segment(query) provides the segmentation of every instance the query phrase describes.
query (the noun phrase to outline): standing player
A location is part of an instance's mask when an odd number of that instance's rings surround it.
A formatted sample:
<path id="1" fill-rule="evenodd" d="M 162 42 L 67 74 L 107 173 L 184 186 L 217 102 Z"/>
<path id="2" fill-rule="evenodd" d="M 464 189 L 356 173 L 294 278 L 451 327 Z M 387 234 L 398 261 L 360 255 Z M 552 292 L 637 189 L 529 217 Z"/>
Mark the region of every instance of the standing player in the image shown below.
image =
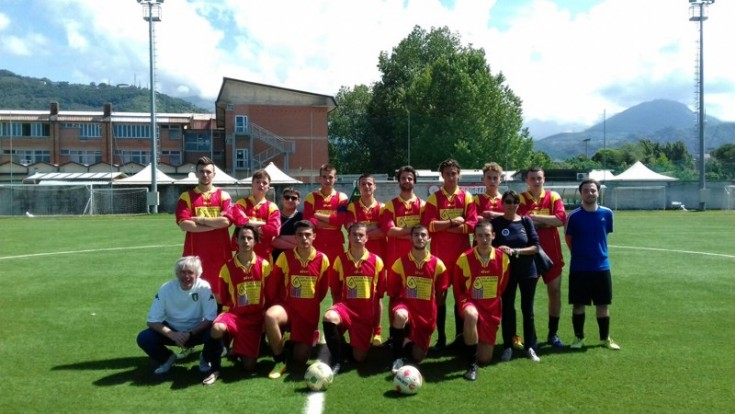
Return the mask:
<path id="1" fill-rule="evenodd" d="M 271 270 L 271 265 L 265 260 L 255 254 L 254 249 L 259 240 L 259 233 L 254 225 L 247 224 L 242 227 L 235 227 L 234 236 L 238 246 L 238 253 L 222 267 L 220 274 L 222 289 L 223 312 L 214 320 L 211 331 L 211 336 L 215 344 L 206 359 L 211 362 L 211 373 L 203 381 L 204 386 L 214 384 L 220 374 L 223 337 L 228 336 L 233 340 L 233 354 L 242 357 L 243 366 L 246 371 L 254 371 L 260 350 L 265 308 L 266 309 L 264 283 Z"/>
<path id="2" fill-rule="evenodd" d="M 360 199 L 348 204 L 345 220 L 345 228 L 349 228 L 352 223 L 364 223 L 367 227 L 367 236 L 368 238 L 366 246 L 367 250 L 383 259 L 387 249 L 387 243 L 385 235 L 380 225 L 380 220 L 384 205 L 374 198 L 374 194 L 377 187 L 373 176 L 368 173 L 364 173 L 358 179 L 358 186 L 360 193 Z M 382 332 L 381 323 L 383 306 L 382 301 L 377 301 L 376 305 L 378 308 L 376 316 L 374 337 L 372 339 L 372 346 L 382 346 Z"/>
<path id="3" fill-rule="evenodd" d="M 400 257 L 409 253 L 412 248 L 412 242 L 411 231 L 414 226 L 420 223 L 424 205 L 424 201 L 417 197 L 414 190 L 417 177 L 415 168 L 409 166 L 402 166 L 397 173 L 400 191 L 399 195 L 385 204 L 381 218 L 381 227 L 387 238 L 387 248 L 384 260 L 388 269 Z"/>
<path id="4" fill-rule="evenodd" d="M 571 262 L 569 276 L 569 303 L 573 305 L 573 313 L 572 317 L 575 339 L 570 348 L 581 349 L 584 345 L 585 306 L 595 304 L 600 339 L 604 347 L 614 350 L 620 350 L 620 346 L 609 337 L 609 306 L 612 300 L 612 281 L 608 254 L 607 235 L 613 231 L 613 211 L 598 204 L 600 184 L 595 180 L 589 179 L 581 182 L 579 189 L 582 199 L 582 206 L 572 211 L 567 222 L 565 231 L 567 244 L 571 252 Z"/>
<path id="5" fill-rule="evenodd" d="M 477 214 L 478 218 L 483 218 L 490 220 L 496 217 L 503 215 L 504 211 L 499 190 L 499 186 L 502 181 L 503 171 L 499 164 L 492 162 L 484 165 L 483 170 L 483 182 L 486 189 L 485 193 L 474 196 L 474 201 L 477 206 Z"/>
<path id="6" fill-rule="evenodd" d="M 283 190 L 282 195 L 281 223 L 281 227 L 279 235 L 273 241 L 272 246 L 275 248 L 272 254 L 274 262 L 283 251 L 292 249 L 296 247 L 295 235 L 295 223 L 303 219 L 302 213 L 297 209 L 300 202 L 300 192 L 296 189 L 292 187 L 288 187 Z"/>
<path id="7" fill-rule="evenodd" d="M 270 187 L 271 177 L 263 168 L 253 173 L 251 195 L 239 200 L 233 205 L 232 212 L 233 223 L 237 226 L 241 226 L 248 224 L 253 226 L 259 234 L 260 239 L 259 243 L 255 245 L 255 253 L 259 256 L 271 262 L 272 262 L 271 254 L 273 250 L 272 242 L 279 235 L 281 224 L 281 217 L 280 212 L 276 204 L 266 199 L 266 195 Z M 237 245 L 237 241 L 233 234 L 233 244 Z"/>
<path id="8" fill-rule="evenodd" d="M 404 364 L 406 355 L 416 363 L 421 362 L 428 352 L 431 337 L 436 327 L 437 306 L 436 297 L 445 294 L 449 284 L 449 276 L 442 260 L 430 253 L 427 246 L 431 240 L 429 231 L 425 226 L 418 224 L 411 229 L 412 248 L 410 252 L 396 260 L 389 271 L 388 282 L 388 292 L 394 305 L 391 310 L 393 315 L 390 331 L 394 361 L 391 372 L 396 373 Z M 408 330 L 408 342 L 406 342 L 406 330 Z"/>
<path id="9" fill-rule="evenodd" d="M 442 188 L 429 196 L 422 215 L 421 223 L 428 228 L 432 235 L 431 252 L 442 260 L 448 268 L 449 274 L 453 274 L 453 268 L 459 255 L 470 248 L 469 234 L 473 231 L 474 226 L 477 221 L 476 206 L 470 193 L 459 188 L 460 166 L 456 160 L 449 159 L 442 162 L 438 167 L 444 181 Z M 437 323 L 438 339 L 436 345 L 437 351 L 442 351 L 446 346 L 446 334 L 445 330 L 446 318 L 446 291 L 444 295 L 437 295 Z M 457 304 L 455 299 L 454 313 L 455 317 L 455 346 L 462 332 L 462 328 Z"/>
<path id="10" fill-rule="evenodd" d="M 501 250 L 491 247 L 494 234 L 490 221 L 481 218 L 475 226 L 474 233 L 477 246 L 461 255 L 456 262 L 453 286 L 455 295 L 459 304 L 464 325 L 463 334 L 469 366 L 463 377 L 470 381 L 476 381 L 479 364 L 488 364 L 492 358 L 497 331 L 502 315 L 501 296 L 508 282 L 509 276 L 509 258 Z"/>
<path id="11" fill-rule="evenodd" d="M 527 172 L 526 177 L 527 191 L 520 195 L 520 205 L 518 209 L 518 214 L 527 215 L 531 218 L 535 226 L 540 241 L 540 245 L 554 263 L 553 267 L 547 273 L 542 276 L 547 287 L 548 299 L 548 331 L 547 342 L 555 348 L 560 349 L 564 346 L 558 335 L 558 329 L 561 310 L 561 275 L 564 264 L 558 227 L 563 226 L 566 222 L 566 214 L 563 202 L 558 193 L 544 190 L 545 177 L 544 172 L 540 167 L 532 167 Z"/>
<path id="12" fill-rule="evenodd" d="M 266 303 L 275 303 L 266 311 L 264 324 L 267 337 L 272 350 L 275 365 L 268 377 L 276 380 L 287 370 L 284 353 L 283 329 L 291 330 L 290 338 L 294 345 L 293 357 L 297 363 L 304 364 L 308 360 L 314 341 L 314 333 L 318 328 L 320 316 L 320 304 L 329 289 L 327 272 L 330 264 L 328 257 L 313 247 L 315 236 L 314 225 L 309 221 L 303 220 L 296 223 L 295 228 L 296 248 L 282 253 L 277 260 L 271 275 L 267 279 Z"/>
<path id="13" fill-rule="evenodd" d="M 182 193 L 178 201 L 176 209 L 176 220 L 180 229 L 186 233 L 182 256 L 199 256 L 202 262 L 203 271 L 202 278 L 210 283 L 213 293 L 219 298 L 220 293 L 219 278 L 219 270 L 232 256 L 230 239 L 228 228 L 231 223 L 230 218 L 231 200 L 229 194 L 222 190 L 215 188 L 212 182 L 215 176 L 215 166 L 212 160 L 205 156 L 199 159 L 196 165 L 196 173 L 198 180 L 198 185 L 192 190 Z"/>
<path id="14" fill-rule="evenodd" d="M 334 374 L 339 373 L 344 363 L 342 351 L 343 335 L 345 330 L 349 331 L 350 344 L 355 362 L 362 362 L 366 359 L 373 334 L 378 306 L 385 292 L 386 286 L 385 274 L 382 259 L 367 249 L 369 226 L 363 222 L 356 222 L 349 227 L 349 249 L 338 257 L 333 265 L 330 277 L 330 286 L 334 304 L 323 316 L 323 326 L 325 339 L 333 360 L 332 369 Z"/>
<path id="15" fill-rule="evenodd" d="M 320 168 L 320 176 L 321 188 L 308 194 L 304 201 L 303 218 L 312 222 L 316 231 L 316 237 L 314 246 L 318 251 L 322 252 L 332 261 L 344 251 L 344 237 L 342 229 L 349 200 L 347 195 L 334 189 L 334 184 L 336 180 L 336 168 L 330 164 L 323 164 Z"/>

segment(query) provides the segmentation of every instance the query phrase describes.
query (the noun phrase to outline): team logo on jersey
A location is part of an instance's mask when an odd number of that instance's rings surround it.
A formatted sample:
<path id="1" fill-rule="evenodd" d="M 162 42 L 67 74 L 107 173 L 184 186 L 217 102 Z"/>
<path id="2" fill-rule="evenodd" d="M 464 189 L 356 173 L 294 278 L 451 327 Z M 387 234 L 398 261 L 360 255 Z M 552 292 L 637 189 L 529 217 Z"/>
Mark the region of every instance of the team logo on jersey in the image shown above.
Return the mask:
<path id="1" fill-rule="evenodd" d="M 194 302 L 197 302 L 199 299 L 199 294 L 195 292 L 196 293 L 192 293 L 191 297 Z"/>
<path id="2" fill-rule="evenodd" d="M 502 236 L 507 237 L 510 235 L 510 232 L 508 228 L 504 228 L 501 232 Z"/>

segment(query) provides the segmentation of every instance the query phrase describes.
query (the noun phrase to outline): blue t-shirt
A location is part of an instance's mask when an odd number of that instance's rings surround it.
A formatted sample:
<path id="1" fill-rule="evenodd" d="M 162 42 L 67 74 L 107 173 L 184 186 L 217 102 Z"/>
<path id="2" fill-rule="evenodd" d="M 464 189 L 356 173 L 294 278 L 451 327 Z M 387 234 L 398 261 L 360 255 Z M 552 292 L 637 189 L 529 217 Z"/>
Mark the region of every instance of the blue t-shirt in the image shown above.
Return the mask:
<path id="1" fill-rule="evenodd" d="M 580 207 L 574 210 L 568 215 L 565 234 L 572 237 L 571 259 L 570 271 L 601 271 L 610 270 L 610 265 L 608 255 L 607 234 L 613 232 L 613 212 L 609 208 L 598 206 L 596 211 L 587 211 Z"/>

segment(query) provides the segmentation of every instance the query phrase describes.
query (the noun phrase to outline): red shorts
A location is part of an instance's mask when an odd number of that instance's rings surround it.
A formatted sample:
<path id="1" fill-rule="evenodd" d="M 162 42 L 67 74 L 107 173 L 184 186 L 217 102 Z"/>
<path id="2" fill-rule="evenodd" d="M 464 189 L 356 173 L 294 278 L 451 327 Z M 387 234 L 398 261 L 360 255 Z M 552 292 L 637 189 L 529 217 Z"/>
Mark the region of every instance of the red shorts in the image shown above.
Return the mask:
<path id="1" fill-rule="evenodd" d="M 297 342 L 313 346 L 314 341 L 315 331 L 318 331 L 318 326 L 319 320 L 311 322 L 301 316 L 301 314 L 294 309 L 287 305 L 283 304 L 281 305 L 285 310 L 288 317 L 288 329 L 290 332 L 290 341 Z"/>
<path id="2" fill-rule="evenodd" d="M 358 350 L 365 351 L 369 350 L 374 328 L 374 323 L 366 323 L 359 319 L 359 315 L 343 303 L 337 303 L 328 309 L 334 311 L 339 315 L 341 322 L 339 326 L 341 334 L 346 331 L 349 332 L 350 341 L 349 342 L 352 347 Z"/>
<path id="3" fill-rule="evenodd" d="M 471 302 L 466 302 L 461 306 L 460 315 L 464 316 L 464 310 L 468 307 L 474 307 L 478 313 L 478 320 L 477 324 L 478 338 L 480 342 L 486 343 L 494 346 L 496 342 L 496 335 L 501 319 L 502 310 L 499 314 L 487 314 L 487 312 L 483 312 L 475 306 L 475 304 Z"/>
<path id="4" fill-rule="evenodd" d="M 406 305 L 398 301 L 392 309 L 392 312 L 402 309 L 406 310 L 408 313 L 408 324 L 410 327 L 408 334 L 408 339 L 425 352 L 429 349 L 431 337 L 436 327 L 436 320 L 432 321 L 432 323 L 428 323 L 415 315 L 411 311 Z"/>
<path id="5" fill-rule="evenodd" d="M 561 246 L 555 243 L 555 240 L 549 240 L 545 245 L 542 241 L 541 246 L 553 262 L 552 268 L 545 274 L 541 275 L 545 284 L 548 284 L 555 279 L 561 277 L 563 267 L 564 267 L 563 255 L 561 250 Z"/>
<path id="6" fill-rule="evenodd" d="M 228 312 L 220 314 L 213 323 L 221 323 L 225 325 L 228 333 L 233 339 L 233 354 L 240 355 L 250 358 L 257 358 L 259 354 L 262 332 L 263 334 L 263 316 L 257 317 L 251 315 L 243 316 Z"/>

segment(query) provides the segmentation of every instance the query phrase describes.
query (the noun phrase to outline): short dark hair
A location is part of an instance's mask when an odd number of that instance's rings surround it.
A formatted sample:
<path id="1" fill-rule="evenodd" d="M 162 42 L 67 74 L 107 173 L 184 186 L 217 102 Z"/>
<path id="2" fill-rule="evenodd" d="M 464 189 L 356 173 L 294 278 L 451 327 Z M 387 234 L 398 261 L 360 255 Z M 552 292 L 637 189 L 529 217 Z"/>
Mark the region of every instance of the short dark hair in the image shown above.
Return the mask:
<path id="1" fill-rule="evenodd" d="M 491 221 L 485 218 L 483 218 L 478 220 L 474 228 L 476 230 L 477 228 L 484 227 L 490 227 L 491 231 L 493 229 Z"/>
<path id="2" fill-rule="evenodd" d="M 322 172 L 329 171 L 335 171 L 336 173 L 336 168 L 333 164 L 327 163 L 325 163 L 321 165 L 319 170 L 319 174 L 321 177 Z"/>
<path id="3" fill-rule="evenodd" d="M 264 169 L 260 169 L 255 171 L 252 177 L 253 180 L 267 178 L 269 184 L 272 180 L 268 172 Z"/>
<path id="4" fill-rule="evenodd" d="M 443 173 L 444 169 L 453 167 L 457 168 L 458 171 L 462 171 L 460 165 L 458 161 L 453 159 L 447 159 L 443 161 L 439 165 L 438 169 L 440 173 Z"/>
<path id="5" fill-rule="evenodd" d="M 414 225 L 411 229 L 411 235 L 412 237 L 414 233 L 419 230 L 426 230 L 427 232 L 429 231 L 427 227 L 424 225 L 419 223 L 419 224 Z"/>
<path id="6" fill-rule="evenodd" d="M 358 177 L 358 181 L 367 178 L 373 178 L 373 180 L 374 182 L 374 178 L 372 174 L 370 173 L 363 173 Z"/>
<path id="7" fill-rule="evenodd" d="M 367 229 L 367 223 L 357 221 L 359 222 L 353 222 L 353 223 L 349 225 L 348 232 L 348 234 L 351 234 L 351 231 L 353 228 L 362 227 Z"/>
<path id="8" fill-rule="evenodd" d="M 214 165 L 214 163 L 210 158 L 206 156 L 203 156 L 199 158 L 196 164 L 196 168 L 197 172 L 199 168 L 201 166 L 211 165 Z"/>
<path id="9" fill-rule="evenodd" d="M 578 188 L 578 189 L 581 194 L 582 188 L 585 184 L 589 184 L 591 183 L 595 185 L 599 193 L 601 185 L 600 184 L 597 180 L 588 178 L 588 179 L 583 180 L 580 184 Z"/>
<path id="10" fill-rule="evenodd" d="M 285 196 L 287 194 L 294 194 L 298 196 L 300 199 L 300 193 L 296 188 L 292 187 L 287 187 L 283 189 L 282 194 L 283 195 Z"/>
<path id="11" fill-rule="evenodd" d="M 312 232 L 315 228 L 314 225 L 311 221 L 307 220 L 299 220 L 301 221 L 297 221 L 294 225 L 294 229 L 295 233 L 299 228 L 308 228 L 312 230 Z"/>

